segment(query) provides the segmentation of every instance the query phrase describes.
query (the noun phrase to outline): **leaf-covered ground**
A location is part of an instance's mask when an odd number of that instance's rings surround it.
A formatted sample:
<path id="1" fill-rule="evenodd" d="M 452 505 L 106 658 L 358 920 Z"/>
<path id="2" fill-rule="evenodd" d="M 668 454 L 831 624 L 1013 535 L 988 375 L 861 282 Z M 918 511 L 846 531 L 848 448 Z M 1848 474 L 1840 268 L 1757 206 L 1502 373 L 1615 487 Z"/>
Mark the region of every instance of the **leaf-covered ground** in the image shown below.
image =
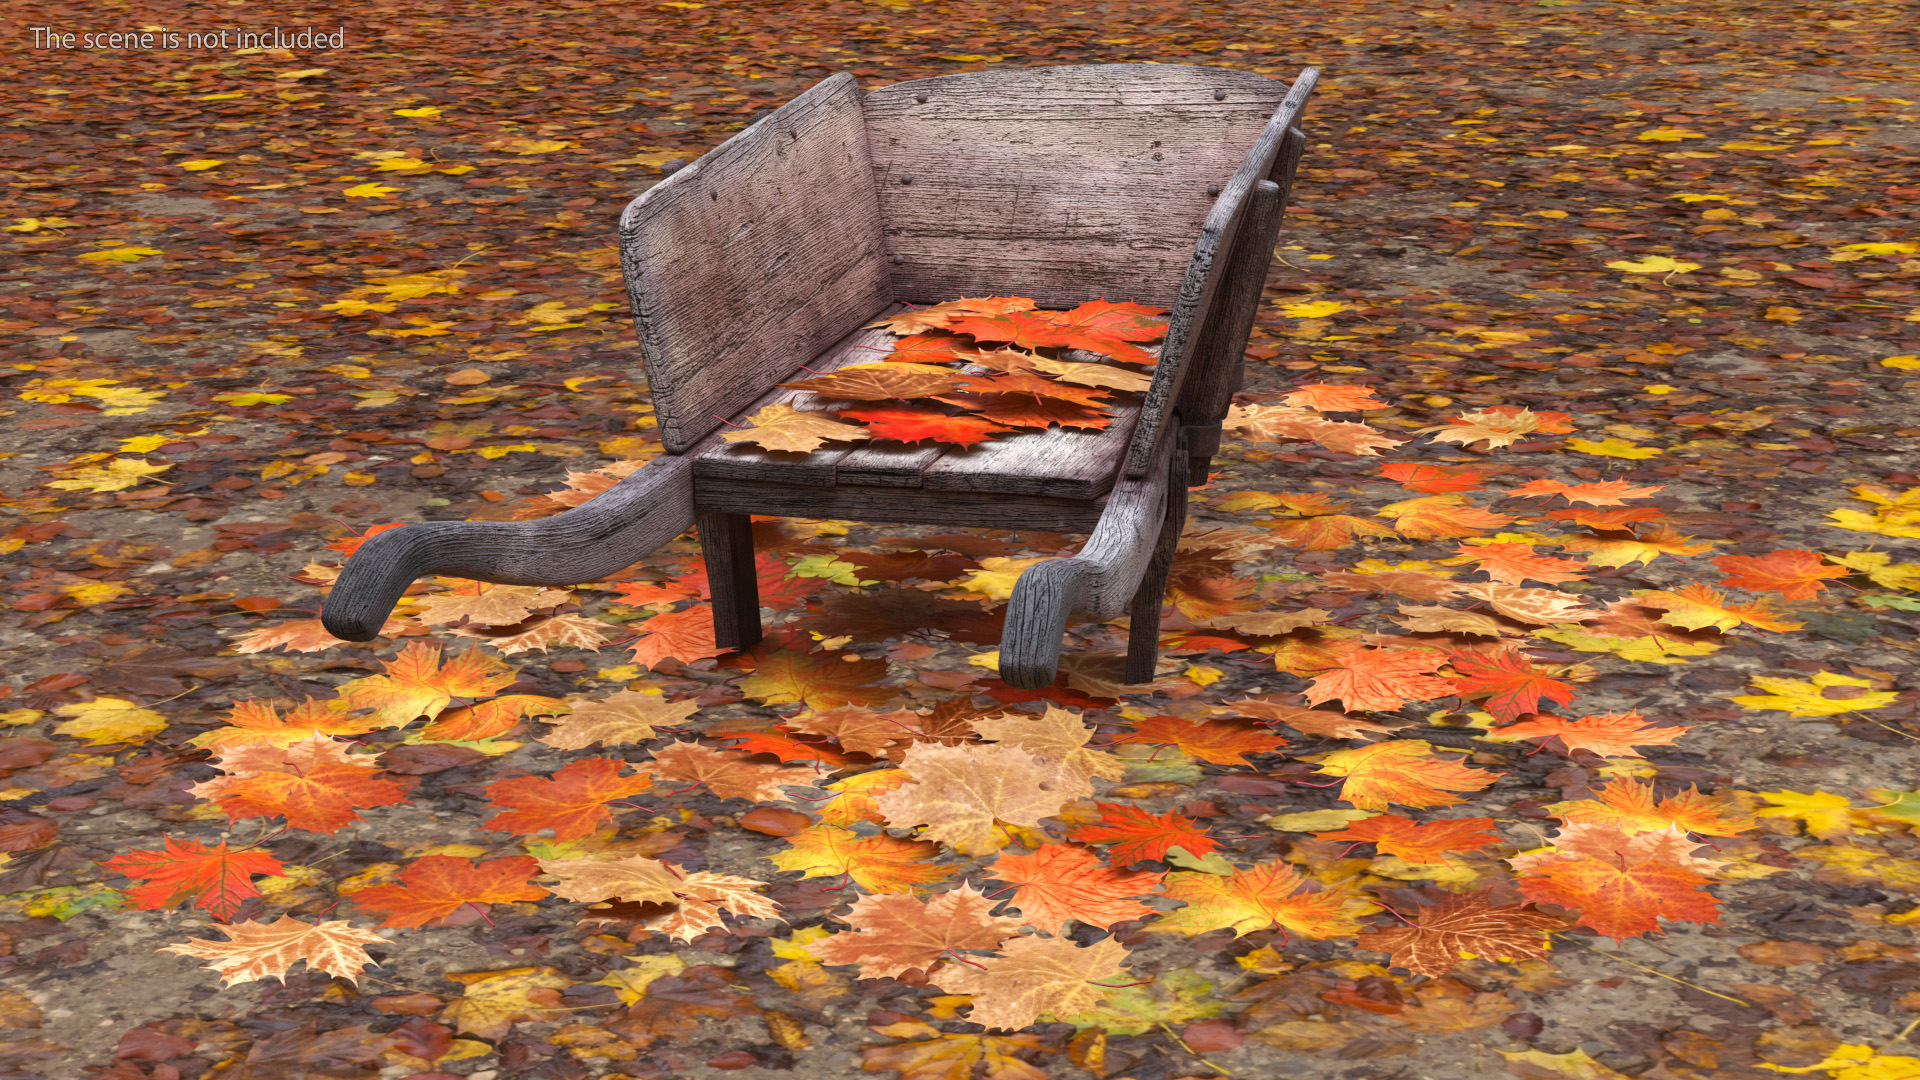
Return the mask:
<path id="1" fill-rule="evenodd" d="M 1894 3 L 1765 10 L 1724 3 L 1145 5 L 508 3 L 106 8 L 78 32 L 346 26 L 340 51 L 15 49 L 0 84 L 5 362 L 0 365 L 0 551 L 6 554 L 0 832 L 0 1075 L 11 1077 L 611 1076 L 1200 1077 L 1900 1077 L 1920 1069 L 1915 641 L 1920 341 L 1920 99 L 1910 15 Z M 1004 688 L 990 666 L 1005 596 L 1020 567 L 1078 538 L 797 521 L 760 527 L 771 642 L 751 656 L 702 657 L 698 546 L 683 539 L 603 587 L 505 592 L 429 581 L 381 642 L 332 646 L 303 625 L 356 534 L 405 520 L 534 517 L 582 500 L 657 449 L 611 245 L 617 210 L 658 176 L 834 70 L 873 85 L 982 66 L 1150 60 L 1324 73 L 1235 431 L 1195 506 L 1164 625 L 1165 672 L 1148 688 L 1111 682 L 1122 626 L 1075 625 L 1066 679 L 1043 700 Z M 1309 434 L 1363 451 L 1318 414 L 1395 437 L 1372 457 L 1276 437 Z M 66 17 L 13 6 L 17 26 Z"/>

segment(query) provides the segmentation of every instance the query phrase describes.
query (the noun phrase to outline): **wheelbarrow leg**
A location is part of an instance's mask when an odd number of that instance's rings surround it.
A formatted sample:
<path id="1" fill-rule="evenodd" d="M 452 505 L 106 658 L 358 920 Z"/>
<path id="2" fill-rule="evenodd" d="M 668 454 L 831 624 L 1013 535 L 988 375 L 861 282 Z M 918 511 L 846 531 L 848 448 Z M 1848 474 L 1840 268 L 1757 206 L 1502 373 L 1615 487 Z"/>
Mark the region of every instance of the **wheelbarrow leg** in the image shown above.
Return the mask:
<path id="1" fill-rule="evenodd" d="M 1173 559 L 1186 519 L 1188 457 L 1183 449 L 1174 454 L 1170 467 L 1166 507 L 1161 528 L 1148 569 L 1130 603 L 1128 647 L 1124 678 L 1126 684 L 1141 684 L 1153 681 L 1159 656 L 1158 642 L 1162 608 Z"/>
<path id="2" fill-rule="evenodd" d="M 697 517 L 697 533 L 708 575 L 716 644 L 733 651 L 743 651 L 762 639 L 756 568 L 750 515 L 702 511 Z"/>

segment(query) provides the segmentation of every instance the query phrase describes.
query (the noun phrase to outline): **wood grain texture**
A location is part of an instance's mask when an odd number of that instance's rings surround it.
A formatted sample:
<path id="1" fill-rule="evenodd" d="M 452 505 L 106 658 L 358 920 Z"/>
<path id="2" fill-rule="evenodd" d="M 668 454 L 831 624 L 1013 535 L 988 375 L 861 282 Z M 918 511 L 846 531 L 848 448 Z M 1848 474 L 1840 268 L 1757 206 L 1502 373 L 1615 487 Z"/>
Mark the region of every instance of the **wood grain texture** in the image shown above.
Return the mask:
<path id="1" fill-rule="evenodd" d="M 1025 433 L 1013 438 L 982 443 L 965 450 L 950 449 L 925 469 L 920 481 L 928 490 L 997 492 L 1088 499 L 1097 498 L 1111 490 L 1138 412 L 1138 404 L 1116 404 L 1108 408 L 1116 417 L 1107 429 L 1092 432 L 1060 428 Z"/>
<path id="2" fill-rule="evenodd" d="M 321 620 L 328 632 L 344 640 L 363 641 L 374 638 L 407 586 L 423 575 L 438 574 L 503 584 L 562 585 L 596 581 L 625 568 L 686 531 L 694 519 L 692 459 L 662 454 L 592 500 L 553 517 L 528 522 L 420 522 L 378 534 L 364 542 L 348 562 L 324 603 Z"/>
<path id="3" fill-rule="evenodd" d="M 1009 603 L 1001 647 L 1000 670 L 1002 680 L 1017 688 L 1034 689 L 1053 683 L 1065 625 L 1076 615 L 1105 621 L 1135 607 L 1166 533 L 1170 498 L 1178 501 L 1178 513 L 1183 521 L 1186 493 L 1183 468 L 1185 449 L 1174 436 L 1163 439 L 1149 479 L 1123 479 L 1116 486 L 1087 542 L 1075 556 L 1047 560 L 1026 569 L 1016 581 Z M 1152 614 L 1157 654 L 1158 604 Z M 1129 679 L 1136 666 L 1129 662 Z"/>
<path id="4" fill-rule="evenodd" d="M 1282 213 L 1280 187 L 1271 180 L 1260 179 L 1252 191 L 1251 204 L 1238 223 L 1211 307 L 1201 327 L 1180 392 L 1179 412 L 1185 425 L 1217 425 L 1225 416 L 1243 375 L 1245 350 L 1258 309 Z M 1212 447 L 1193 446 L 1198 456 L 1209 457 L 1218 444 L 1215 436 Z"/>
<path id="5" fill-rule="evenodd" d="M 752 443 L 715 441 L 696 457 L 696 477 L 764 480 L 830 488 L 836 481 L 836 465 L 854 449 L 853 445 L 824 446 L 807 454 L 766 450 Z M 895 338 L 883 329 L 864 329 L 864 323 L 905 309 L 905 305 L 891 304 L 861 321 L 862 327 L 846 335 L 820 354 L 797 365 L 778 382 L 796 381 L 851 365 L 872 362 L 886 354 Z M 748 418 L 769 404 L 784 403 L 804 412 L 827 409 L 830 403 L 808 392 L 775 385 L 729 419 L 731 424 L 744 425 Z"/>
<path id="6" fill-rule="evenodd" d="M 1249 210 L 1255 184 L 1270 177 L 1289 131 L 1293 129 L 1317 81 L 1318 70 L 1307 67 L 1295 81 L 1204 219 L 1176 299 L 1171 306 L 1168 331 L 1152 386 L 1148 390 L 1127 456 L 1125 470 L 1130 478 L 1147 473 L 1163 426 L 1180 400 L 1182 384 L 1191 363 L 1191 358 L 1225 269 L 1228 253 L 1221 246 L 1233 235 L 1241 216 Z"/>
<path id="7" fill-rule="evenodd" d="M 663 444 L 679 454 L 781 380 L 867 319 L 889 301 L 891 287 L 859 93 L 851 76 L 842 72 L 816 85 L 633 200 L 622 216 L 620 242 L 628 291 Z"/>
<path id="8" fill-rule="evenodd" d="M 1067 306 L 1102 296 L 1167 306 L 1177 300 L 1200 226 L 1214 200 L 1207 187 L 1227 185 L 1285 93 L 1281 84 L 1255 73 L 1191 65 L 1112 64 L 998 69 L 908 81 L 875 90 L 864 101 L 887 253 L 903 260 L 892 268 L 894 298 L 927 303 L 964 296 L 1026 295 L 1045 305 Z"/>
<path id="9" fill-rule="evenodd" d="M 734 651 L 750 648 L 762 638 L 758 589 L 750 515 L 704 512 L 697 516 L 697 533 L 708 578 L 716 644 Z"/>
<path id="10" fill-rule="evenodd" d="M 823 489 L 731 479 L 700 479 L 694 498 L 698 509 L 735 513 L 956 527 L 1025 529 L 1079 533 L 1090 532 L 1103 517 L 1100 502 L 988 493 L 930 491 L 915 487 L 879 487 L 845 486 Z"/>
<path id="11" fill-rule="evenodd" d="M 1161 528 L 1145 573 L 1129 604 L 1128 648 L 1123 678 L 1130 684 L 1152 682 L 1157 668 L 1162 607 L 1174 557 L 1186 519 L 1188 478 L 1186 473 L 1191 447 L 1178 444 L 1169 464 L 1168 497 L 1164 502 Z"/>

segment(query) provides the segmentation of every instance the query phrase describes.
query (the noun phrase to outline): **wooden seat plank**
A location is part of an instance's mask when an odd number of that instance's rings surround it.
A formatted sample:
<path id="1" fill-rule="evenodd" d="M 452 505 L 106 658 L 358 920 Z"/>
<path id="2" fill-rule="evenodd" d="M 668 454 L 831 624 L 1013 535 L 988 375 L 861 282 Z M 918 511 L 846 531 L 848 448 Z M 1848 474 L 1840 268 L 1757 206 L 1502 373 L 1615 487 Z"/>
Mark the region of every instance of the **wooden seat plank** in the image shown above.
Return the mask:
<path id="1" fill-rule="evenodd" d="M 1116 420 L 1104 430 L 1096 431 L 1057 428 L 979 444 L 965 450 L 953 449 L 928 466 L 921 475 L 921 485 L 929 490 L 987 492 L 1085 499 L 1097 498 L 1112 487 L 1119 465 L 1119 457 L 1129 441 L 1139 410 L 1137 403 L 1109 407 Z"/>
<path id="2" fill-rule="evenodd" d="M 695 476 L 784 482 L 813 487 L 831 487 L 836 481 L 838 463 L 857 448 L 826 446 L 810 453 L 771 451 L 747 442 L 720 442 L 700 452 L 695 464 Z M 871 362 L 884 355 L 894 337 L 883 329 L 860 329 L 853 331 L 816 358 L 807 361 L 804 369 L 796 368 L 784 381 L 795 381 L 855 364 Z M 733 424 L 745 424 L 747 419 L 769 404 L 783 403 L 805 412 L 825 409 L 828 402 L 811 393 L 776 386 L 730 419 Z M 904 310 L 905 304 L 892 303 L 863 323 Z"/>

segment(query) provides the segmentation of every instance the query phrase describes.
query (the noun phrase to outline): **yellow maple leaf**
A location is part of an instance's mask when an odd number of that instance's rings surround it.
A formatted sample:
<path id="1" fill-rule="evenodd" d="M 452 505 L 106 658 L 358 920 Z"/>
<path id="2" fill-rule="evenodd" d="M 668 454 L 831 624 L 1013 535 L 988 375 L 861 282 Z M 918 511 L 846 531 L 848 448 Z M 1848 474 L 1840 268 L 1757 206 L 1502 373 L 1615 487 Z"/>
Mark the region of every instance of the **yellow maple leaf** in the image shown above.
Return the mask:
<path id="1" fill-rule="evenodd" d="M 1885 707 L 1897 701 L 1898 693 L 1863 689 L 1854 694 L 1854 688 L 1869 688 L 1873 684 L 1870 679 L 1823 671 L 1813 673 L 1811 680 L 1797 680 L 1765 676 L 1750 676 L 1752 686 L 1771 693 L 1730 696 L 1731 700 L 1748 708 L 1779 710 L 1798 717 L 1828 716 L 1861 710 Z M 1829 690 L 1853 696 L 1826 696 Z"/>
<path id="2" fill-rule="evenodd" d="M 373 182 L 368 182 L 349 187 L 342 191 L 345 196 L 353 198 L 379 198 L 401 193 L 401 189 Z"/>
<path id="3" fill-rule="evenodd" d="M 1669 275 L 1692 272 L 1701 268 L 1701 264 L 1675 259 L 1667 256 L 1651 255 L 1637 261 L 1617 260 L 1604 263 L 1607 268 L 1619 270 L 1631 274 L 1660 274 Z"/>
<path id="4" fill-rule="evenodd" d="M 415 108 L 394 110 L 394 115 L 412 118 L 433 118 L 442 115 L 442 111 L 439 107 L 426 106 Z"/>
<path id="5" fill-rule="evenodd" d="M 1898 242 L 1872 242 L 1843 245 L 1837 250 L 1856 252 L 1871 255 L 1895 255 L 1920 253 L 1920 243 L 1900 241 Z"/>
<path id="6" fill-rule="evenodd" d="M 524 155 L 551 153 L 571 148 L 579 144 L 569 141 L 524 139 L 526 138 L 512 138 L 491 141 L 483 145 L 486 149 L 501 150 Z"/>
<path id="7" fill-rule="evenodd" d="M 53 728 L 56 733 L 84 740 L 91 745 L 140 742 L 167 728 L 167 720 L 158 713 L 141 707 L 132 701 L 111 697 L 100 697 L 89 701 L 59 706 L 54 710 L 58 715 L 71 718 Z"/>
<path id="8" fill-rule="evenodd" d="M 1592 455 L 1623 459 L 1644 459 L 1664 454 L 1663 449 L 1638 445 L 1619 438 L 1610 437 L 1599 441 L 1574 438 L 1566 440 L 1567 449 Z"/>
<path id="9" fill-rule="evenodd" d="M 1699 132 L 1676 127 L 1660 127 L 1641 132 L 1636 137 L 1636 141 L 1669 142 L 1675 142 L 1691 138 L 1703 138 L 1703 134 Z"/>
<path id="10" fill-rule="evenodd" d="M 1853 833 L 1859 814 L 1847 797 L 1825 792 L 1804 793 L 1787 791 L 1754 793 L 1773 805 L 1753 811 L 1754 817 L 1780 817 L 1802 821 L 1811 835 L 1824 839 L 1831 839 Z"/>
<path id="11" fill-rule="evenodd" d="M 394 311 L 397 307 L 397 303 L 385 302 L 376 302 L 350 298 L 345 298 L 322 306 L 320 310 L 332 311 L 349 316 L 365 314 L 369 312 L 386 313 Z"/>
<path id="12" fill-rule="evenodd" d="M 226 163 L 226 159 L 194 159 L 177 163 L 178 167 L 184 170 L 192 172 L 207 171 Z"/>
<path id="13" fill-rule="evenodd" d="M 168 470 L 172 465 L 152 465 L 140 458 L 120 457 L 100 466 L 88 466 L 69 473 L 65 478 L 48 482 L 45 486 L 57 489 L 101 493 L 123 490 L 135 486 L 143 479 Z"/>
<path id="14" fill-rule="evenodd" d="M 1690 657 L 1708 655 L 1719 650 L 1721 645 L 1715 642 L 1693 642 L 1666 640 L 1656 635 L 1628 638 L 1597 635 L 1577 630 L 1547 630 L 1534 632 L 1534 636 L 1556 641 L 1578 651 L 1608 653 L 1630 661 L 1663 664 L 1687 663 Z"/>
<path id="15" fill-rule="evenodd" d="M 988 599 L 1003 600 L 1010 597 L 1015 583 L 1025 569 L 1041 561 L 1046 557 L 1027 558 L 1023 559 L 994 556 L 981 559 L 981 569 L 968 571 L 966 579 L 956 583 L 956 587 L 963 591 L 973 593 Z"/>
<path id="16" fill-rule="evenodd" d="M 1279 313 L 1291 318 L 1322 318 L 1341 312 L 1353 310 L 1352 305 L 1338 301 L 1326 300 L 1315 300 L 1281 305 Z"/>
<path id="17" fill-rule="evenodd" d="M 75 257 L 80 261 L 96 263 L 130 263 L 149 256 L 162 254 L 161 250 L 144 247 L 132 246 L 123 246 L 114 248 L 86 253 Z"/>
<path id="18" fill-rule="evenodd" d="M 91 581 L 62 586 L 59 591 L 71 597 L 82 606 L 94 606 L 111 600 L 134 591 L 132 587 L 120 582 L 102 581 Z"/>
<path id="19" fill-rule="evenodd" d="M 427 168 L 429 163 L 416 158 L 402 156 L 382 159 L 375 164 L 375 171 L 398 171 Z"/>
<path id="20" fill-rule="evenodd" d="M 289 395 L 258 391 L 231 391 L 213 395 L 212 400 L 225 404 L 241 407 L 269 404 L 275 405 L 284 403 L 291 399 Z"/>
<path id="21" fill-rule="evenodd" d="M 1857 551 L 1834 555 L 1826 555 L 1827 559 L 1863 574 L 1879 587 L 1909 591 L 1920 589 L 1920 563 L 1892 563 L 1890 553 L 1875 551 Z"/>

